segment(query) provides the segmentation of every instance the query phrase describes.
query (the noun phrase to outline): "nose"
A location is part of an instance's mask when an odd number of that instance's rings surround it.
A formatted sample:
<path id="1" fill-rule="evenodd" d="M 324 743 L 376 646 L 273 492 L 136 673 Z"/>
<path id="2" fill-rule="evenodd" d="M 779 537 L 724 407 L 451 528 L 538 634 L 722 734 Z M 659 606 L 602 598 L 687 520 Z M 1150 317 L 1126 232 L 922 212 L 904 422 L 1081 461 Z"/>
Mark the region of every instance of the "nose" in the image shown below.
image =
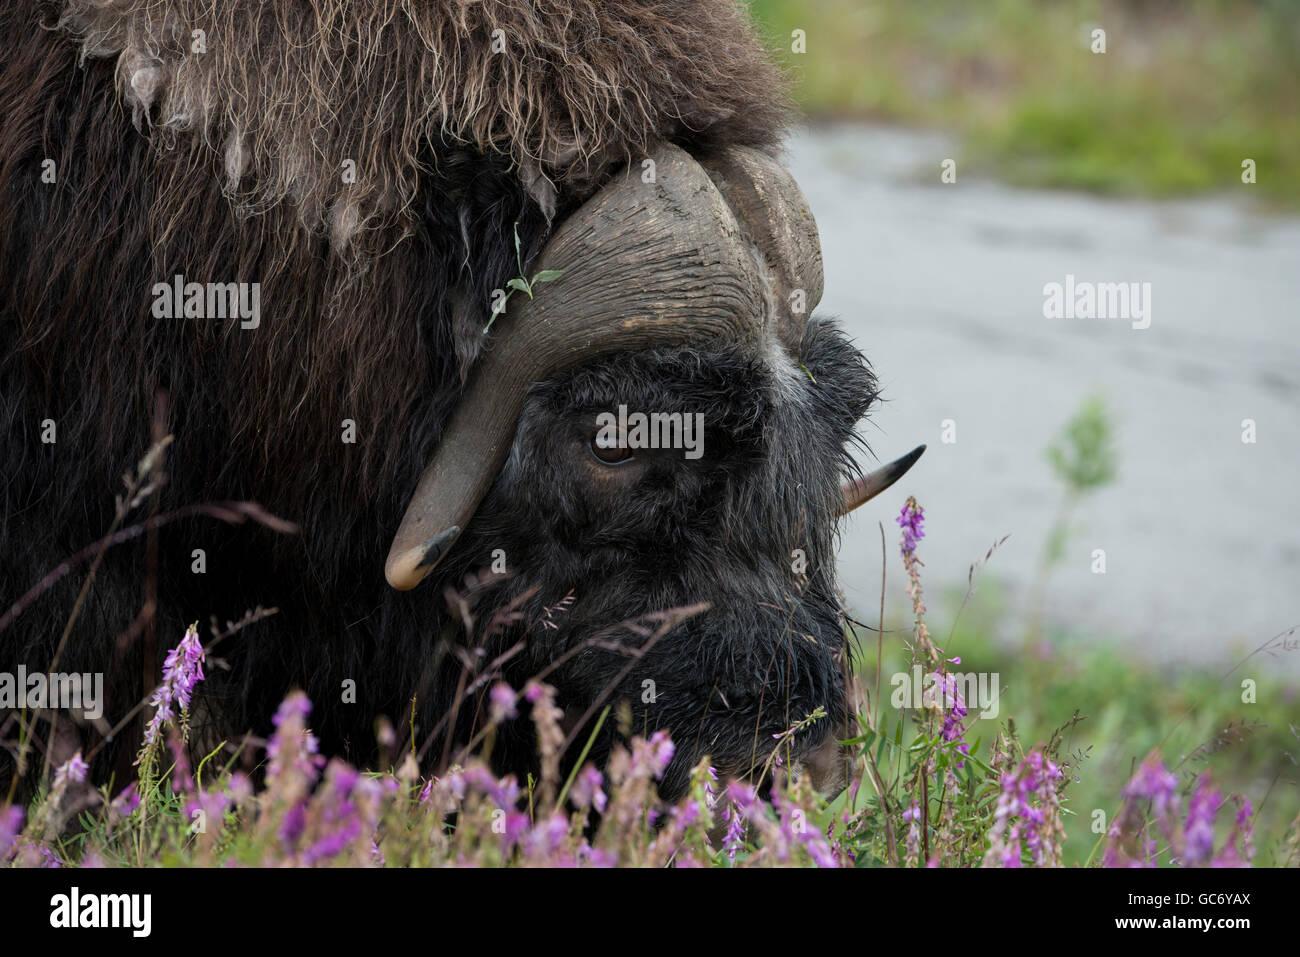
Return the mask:
<path id="1" fill-rule="evenodd" d="M 844 790 L 849 783 L 853 762 L 854 749 L 839 744 L 839 739 L 847 737 L 842 728 L 835 728 L 822 745 L 799 762 L 801 769 L 808 774 L 816 790 L 827 800 L 831 800 Z"/>

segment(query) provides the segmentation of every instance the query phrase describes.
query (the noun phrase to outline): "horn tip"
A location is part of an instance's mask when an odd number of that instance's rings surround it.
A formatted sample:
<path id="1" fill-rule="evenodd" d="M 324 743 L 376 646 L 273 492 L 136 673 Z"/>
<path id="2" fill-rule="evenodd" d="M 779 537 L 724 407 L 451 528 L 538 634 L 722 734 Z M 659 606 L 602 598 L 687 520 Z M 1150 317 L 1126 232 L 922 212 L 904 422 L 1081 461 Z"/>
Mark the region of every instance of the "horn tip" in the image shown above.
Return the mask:
<path id="1" fill-rule="evenodd" d="M 399 591 L 410 590 L 420 583 L 435 566 L 459 535 L 461 530 L 460 525 L 453 525 L 415 547 L 399 551 L 394 548 L 385 564 L 385 576 L 390 586 Z"/>
<path id="2" fill-rule="evenodd" d="M 886 490 L 906 474 L 928 447 L 922 444 L 903 456 L 872 472 L 850 481 L 842 488 L 843 502 L 841 514 L 847 514 Z"/>

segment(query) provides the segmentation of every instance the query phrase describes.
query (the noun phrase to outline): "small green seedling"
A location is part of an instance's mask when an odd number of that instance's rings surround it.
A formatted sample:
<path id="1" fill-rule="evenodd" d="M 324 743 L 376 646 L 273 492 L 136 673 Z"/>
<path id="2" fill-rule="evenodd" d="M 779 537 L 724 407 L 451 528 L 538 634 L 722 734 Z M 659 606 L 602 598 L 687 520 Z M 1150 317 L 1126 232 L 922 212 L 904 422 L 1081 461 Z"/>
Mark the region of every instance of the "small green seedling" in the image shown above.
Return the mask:
<path id="1" fill-rule="evenodd" d="M 501 296 L 494 307 L 488 322 L 483 330 L 484 334 L 488 332 L 497 317 L 505 311 L 509 297 L 516 291 L 523 291 L 531 301 L 534 297 L 534 287 L 539 283 L 556 280 L 564 274 L 564 270 L 542 270 L 529 281 L 524 275 L 521 256 L 521 245 L 518 233 L 518 221 L 514 225 L 514 239 L 519 275 L 508 281 L 506 294 Z"/>

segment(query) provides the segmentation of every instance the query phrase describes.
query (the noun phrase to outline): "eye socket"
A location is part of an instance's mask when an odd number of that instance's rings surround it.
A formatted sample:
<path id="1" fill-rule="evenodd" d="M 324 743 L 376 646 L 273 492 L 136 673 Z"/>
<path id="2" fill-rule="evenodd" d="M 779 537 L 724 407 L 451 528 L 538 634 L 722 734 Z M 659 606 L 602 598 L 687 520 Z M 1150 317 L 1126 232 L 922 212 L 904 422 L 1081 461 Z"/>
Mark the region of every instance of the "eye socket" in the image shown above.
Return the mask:
<path id="1" fill-rule="evenodd" d="M 625 445 L 617 445 L 609 446 L 602 443 L 599 432 L 590 439 L 589 447 L 592 454 L 601 464 L 612 466 L 621 465 L 633 459 L 633 451 Z"/>

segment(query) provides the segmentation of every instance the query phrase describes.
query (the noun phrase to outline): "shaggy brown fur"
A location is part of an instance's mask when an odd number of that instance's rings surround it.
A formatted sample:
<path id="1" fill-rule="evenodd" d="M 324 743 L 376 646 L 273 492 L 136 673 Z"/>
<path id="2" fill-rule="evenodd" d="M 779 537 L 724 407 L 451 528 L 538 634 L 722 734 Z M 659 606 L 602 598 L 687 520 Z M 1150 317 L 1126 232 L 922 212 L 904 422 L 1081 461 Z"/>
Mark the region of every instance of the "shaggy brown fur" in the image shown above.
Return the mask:
<path id="1" fill-rule="evenodd" d="M 156 391 L 170 395 L 167 508 L 213 499 L 252 499 L 303 527 L 297 539 L 180 523 L 163 536 L 159 636 L 170 644 L 193 617 L 236 617 L 258 600 L 285 608 L 271 648 L 231 665 L 231 695 L 264 717 L 275 702 L 247 695 L 254 681 L 337 684 L 338 673 L 377 674 L 368 712 L 400 707 L 412 672 L 429 658 L 432 592 L 395 602 L 380 573 L 390 535 L 484 338 L 490 295 L 516 272 L 512 225 L 517 222 L 527 264 L 558 221 L 625 163 L 667 138 L 700 155 L 733 143 L 774 149 L 787 117 L 782 86 L 738 6 L 728 0 L 658 3 L 641 0 L 266 0 L 18 0 L 0 6 L 0 427 L 7 439 L 0 527 L 0 606 L 107 529 L 119 476 L 146 450 Z M 115 548 L 77 627 L 66 668 L 94 664 L 140 609 L 143 549 Z M 262 327 L 247 332 L 231 322 L 153 318 L 150 289 L 178 273 L 198 282 L 260 282 Z M 0 662 L 44 666 L 71 602 L 71 583 L 26 612 L 0 639 Z M 189 575 L 189 550 L 208 548 L 209 575 Z M 39 442 L 39 422 L 58 422 L 58 444 Z M 344 418 L 357 423 L 357 444 L 339 442 Z M 125 691 L 110 703 L 110 717 L 135 701 Z M 56 162 L 57 183 L 40 181 L 45 159 Z M 355 160 L 356 183 L 342 177 L 344 160 Z"/>
<path id="2" fill-rule="evenodd" d="M 598 0 L 545 0 L 535 3 L 471 0 L 394 3 L 372 0 L 304 0 L 294 3 L 237 3 L 226 0 L 69 1 L 58 25 L 80 39 L 81 58 L 116 58 L 116 82 L 137 126 L 150 125 L 160 152 L 191 137 L 221 159 L 229 195 L 238 214 L 255 214 L 288 201 L 297 207 L 300 222 L 313 233 L 328 231 L 337 249 L 361 243 L 374 253 L 410 229 L 425 144 L 442 139 L 510 158 L 527 186 L 545 180 L 582 195 L 604 179 L 611 165 L 644 153 L 661 137 L 703 135 L 720 142 L 769 144 L 782 125 L 780 89 L 736 5 L 726 2 L 667 4 Z M 191 185 L 175 171 L 158 185 L 161 211 L 176 210 L 176 192 Z M 340 163 L 354 159 L 360 175 L 352 186 L 341 182 Z M 195 53 L 199 30 L 207 52 Z M 161 228 L 180 226 L 174 214 Z"/>
<path id="3" fill-rule="evenodd" d="M 217 280 L 232 255 L 245 266 L 234 279 L 259 279 L 269 329 L 224 345 L 248 381 L 233 421 L 262 435 L 259 467 L 286 469 L 285 438 L 302 435 L 304 447 L 335 438 L 339 420 L 403 422 L 430 378 L 409 338 L 393 334 L 392 316 L 412 312 L 404 258 L 418 229 L 421 170 L 444 159 L 429 144 L 450 144 L 506 159 L 540 205 L 572 207 L 609 176 L 611 169 L 663 138 L 681 140 L 699 153 L 721 143 L 772 146 L 784 127 L 782 88 L 735 4 L 725 0 L 685 4 L 560 0 L 526 4 L 501 0 L 230 2 L 226 0 L 70 0 L 57 23 L 79 39 L 79 60 L 109 58 L 122 102 L 149 140 L 149 149 L 122 149 L 121 161 L 152 167 L 124 174 L 149 183 L 145 192 L 115 185 L 140 221 L 118 225 L 147 234 L 160 280 L 183 263 L 187 277 Z M 461 371 L 477 355 L 488 296 L 507 276 L 472 291 L 457 331 Z M 404 451 L 371 428 L 354 465 L 359 489 L 390 473 L 383 460 Z M 67 153 L 46 129 L 46 148 L 66 175 L 93 189 L 104 168 L 80 171 L 89 158 Z M 50 109 L 50 92 L 10 69 L 22 85 L 14 112 Z M 56 84 L 70 77 L 70 63 L 46 49 L 38 71 Z M 5 176 L 32 157 L 35 135 L 5 153 Z M 86 303 L 83 282 L 62 285 L 74 312 Z M 348 261 L 333 262 L 317 239 L 325 236 Z M 195 29 L 206 35 L 206 53 L 191 53 Z M 356 183 L 343 182 L 342 163 L 356 162 Z M 495 30 L 503 31 L 504 52 L 491 52 Z M 371 261 L 405 243 L 386 266 Z M 95 347 L 86 351 L 106 361 L 113 351 Z M 61 244 L 59 261 L 82 251 Z M 67 329 L 80 350 L 86 343 L 79 330 Z M 104 238 L 130 254 L 134 243 Z M 123 410 L 102 410 L 120 423 Z M 219 183 L 229 203 L 213 195 Z"/>

